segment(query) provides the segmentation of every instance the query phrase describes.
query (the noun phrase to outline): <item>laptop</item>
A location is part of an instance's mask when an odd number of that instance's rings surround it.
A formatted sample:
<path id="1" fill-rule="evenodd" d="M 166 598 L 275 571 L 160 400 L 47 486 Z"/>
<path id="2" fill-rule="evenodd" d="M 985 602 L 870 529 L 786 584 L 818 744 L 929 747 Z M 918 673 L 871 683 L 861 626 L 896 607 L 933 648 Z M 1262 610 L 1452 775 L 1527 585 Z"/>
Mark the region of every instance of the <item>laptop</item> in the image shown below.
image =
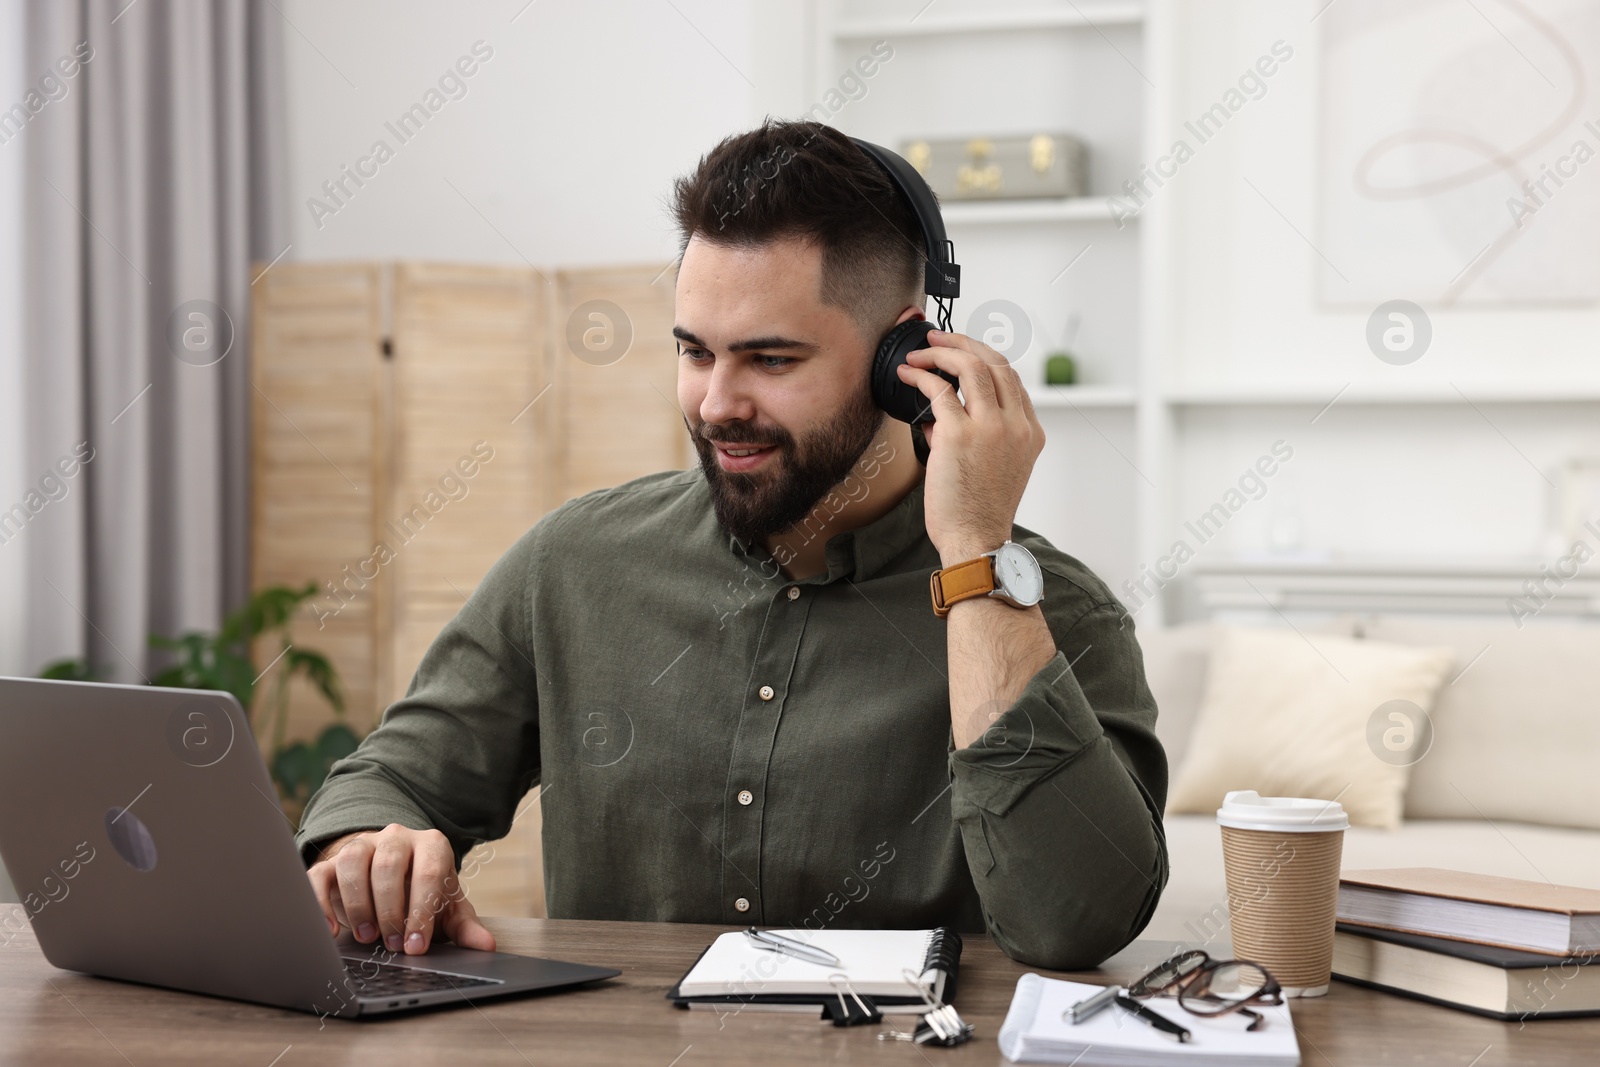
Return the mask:
<path id="1" fill-rule="evenodd" d="M 239 702 L 224 692 L 0 677 L 0 855 L 48 962 L 66 970 L 343 1018 L 358 1018 L 573 987 L 616 977 L 619 970 L 435 943 L 425 955 L 408 956 L 356 941 L 347 929 L 332 938 Z"/>

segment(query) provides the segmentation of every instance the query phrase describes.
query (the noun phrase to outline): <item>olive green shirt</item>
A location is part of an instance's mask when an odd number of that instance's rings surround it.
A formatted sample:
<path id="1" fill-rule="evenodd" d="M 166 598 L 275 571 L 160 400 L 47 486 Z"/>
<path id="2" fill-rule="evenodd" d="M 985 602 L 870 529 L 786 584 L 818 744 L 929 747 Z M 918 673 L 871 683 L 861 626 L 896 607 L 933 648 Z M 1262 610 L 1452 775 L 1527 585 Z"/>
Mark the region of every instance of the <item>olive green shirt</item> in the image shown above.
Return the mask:
<path id="1" fill-rule="evenodd" d="M 945 621 L 932 611 L 928 577 L 941 561 L 925 530 L 921 482 L 876 522 L 827 539 L 827 573 L 790 582 L 765 550 L 730 537 L 717 522 L 702 472 L 665 471 L 576 498 L 546 515 L 503 556 L 425 654 L 408 691 L 311 799 L 296 839 L 306 863 L 334 836 L 395 823 L 444 832 L 459 861 L 475 844 L 504 837 L 527 791 L 541 784 L 544 870 L 550 917 L 796 927 L 935 927 L 989 933 L 1008 955 L 1039 967 L 1091 967 L 1136 937 L 1150 918 L 1169 873 L 1162 823 L 1168 772 L 1132 621 L 1101 580 L 1039 535 L 1014 525 L 1012 538 L 1030 549 L 1044 570 L 1043 611 L 1058 651 L 975 744 L 953 748 Z"/>

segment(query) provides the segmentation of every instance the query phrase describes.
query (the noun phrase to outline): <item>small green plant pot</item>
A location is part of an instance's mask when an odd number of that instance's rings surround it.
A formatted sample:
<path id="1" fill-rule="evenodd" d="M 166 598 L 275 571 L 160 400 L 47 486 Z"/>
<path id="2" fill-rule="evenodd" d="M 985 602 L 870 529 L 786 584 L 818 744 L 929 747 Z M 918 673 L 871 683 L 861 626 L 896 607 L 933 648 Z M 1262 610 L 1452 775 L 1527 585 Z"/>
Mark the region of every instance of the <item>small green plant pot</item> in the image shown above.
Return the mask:
<path id="1" fill-rule="evenodd" d="M 1061 352 L 1057 352 L 1048 356 L 1045 366 L 1046 385 L 1071 385 L 1076 383 L 1076 366 L 1075 361 L 1071 355 Z"/>

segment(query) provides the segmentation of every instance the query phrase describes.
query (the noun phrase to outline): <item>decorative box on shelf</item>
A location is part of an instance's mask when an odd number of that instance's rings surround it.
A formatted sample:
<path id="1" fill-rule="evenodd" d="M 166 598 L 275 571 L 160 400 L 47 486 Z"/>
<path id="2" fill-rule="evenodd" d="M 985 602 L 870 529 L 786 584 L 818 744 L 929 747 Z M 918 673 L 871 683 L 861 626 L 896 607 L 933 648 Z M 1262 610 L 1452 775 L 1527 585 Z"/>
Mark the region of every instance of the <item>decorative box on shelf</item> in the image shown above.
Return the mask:
<path id="1" fill-rule="evenodd" d="M 901 143 L 902 154 L 924 177 L 941 201 L 1079 197 L 1087 195 L 1087 152 L 1082 141 L 1066 133 L 1039 133 L 1031 135 L 939 140 L 914 140 Z"/>

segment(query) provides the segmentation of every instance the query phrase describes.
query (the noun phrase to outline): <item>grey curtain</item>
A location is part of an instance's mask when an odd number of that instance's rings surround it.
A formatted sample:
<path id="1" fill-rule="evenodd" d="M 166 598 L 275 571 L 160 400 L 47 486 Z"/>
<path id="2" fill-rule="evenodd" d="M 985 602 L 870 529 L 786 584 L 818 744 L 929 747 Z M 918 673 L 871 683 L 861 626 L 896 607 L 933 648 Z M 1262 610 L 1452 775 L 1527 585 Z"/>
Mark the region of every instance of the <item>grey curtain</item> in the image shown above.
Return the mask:
<path id="1" fill-rule="evenodd" d="M 101 677 L 137 683 L 153 673 L 146 635 L 212 627 L 247 594 L 249 515 L 249 304 L 253 261 L 269 262 L 283 252 L 280 14 L 258 0 L 32 0 L 27 10 L 26 65 L 41 89 L 16 135 L 24 151 L 28 468 L 40 490 L 11 522 L 28 541 L 31 663 L 84 655 Z"/>

